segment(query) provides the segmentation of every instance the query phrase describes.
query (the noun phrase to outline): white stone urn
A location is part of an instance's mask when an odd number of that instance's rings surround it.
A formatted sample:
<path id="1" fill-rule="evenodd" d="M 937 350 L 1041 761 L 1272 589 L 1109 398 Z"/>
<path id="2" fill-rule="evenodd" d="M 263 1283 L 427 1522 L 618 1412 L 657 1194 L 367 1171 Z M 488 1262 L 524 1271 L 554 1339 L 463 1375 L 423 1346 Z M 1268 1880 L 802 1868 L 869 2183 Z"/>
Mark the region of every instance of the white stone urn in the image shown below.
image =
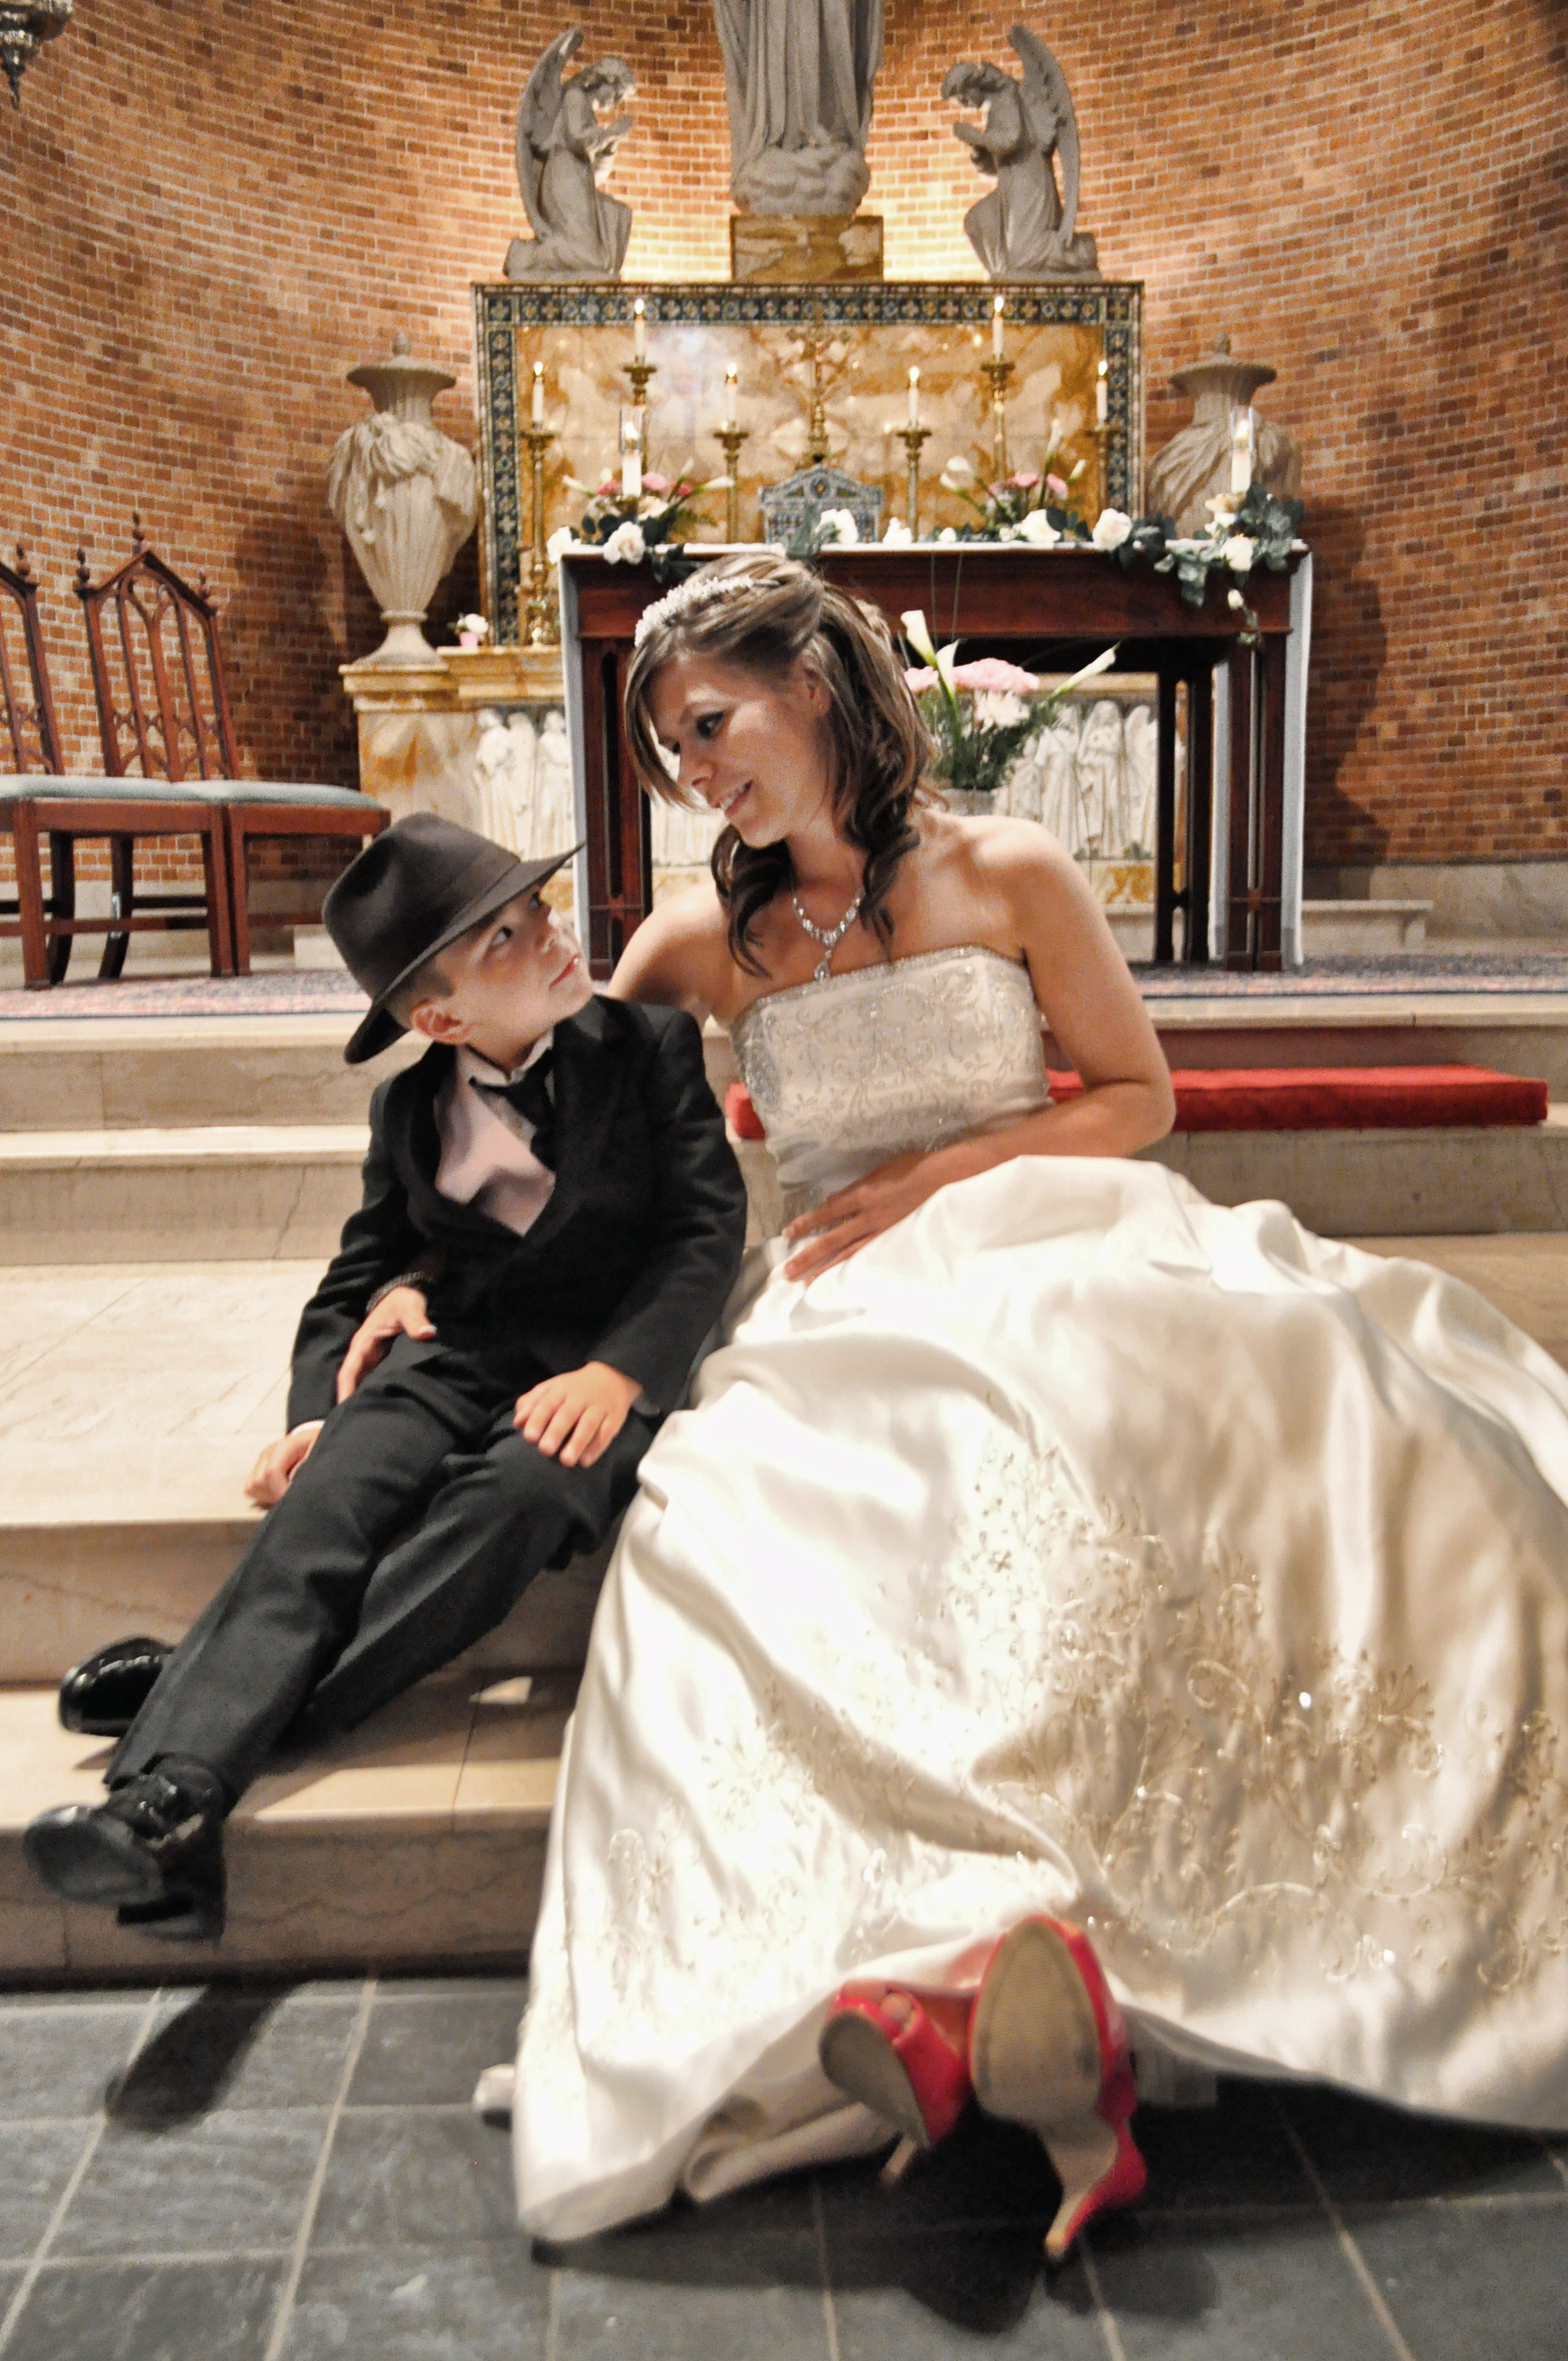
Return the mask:
<path id="1" fill-rule="evenodd" d="M 362 364 L 348 372 L 346 381 L 369 392 L 376 409 L 340 436 L 327 472 L 327 500 L 382 610 L 387 638 L 367 661 L 380 664 L 429 664 L 436 657 L 422 629 L 431 598 L 477 523 L 477 478 L 472 456 L 433 424 L 431 405 L 435 395 L 455 386 L 455 378 L 437 366 L 411 358 L 408 335 L 399 330 L 389 359 Z"/>

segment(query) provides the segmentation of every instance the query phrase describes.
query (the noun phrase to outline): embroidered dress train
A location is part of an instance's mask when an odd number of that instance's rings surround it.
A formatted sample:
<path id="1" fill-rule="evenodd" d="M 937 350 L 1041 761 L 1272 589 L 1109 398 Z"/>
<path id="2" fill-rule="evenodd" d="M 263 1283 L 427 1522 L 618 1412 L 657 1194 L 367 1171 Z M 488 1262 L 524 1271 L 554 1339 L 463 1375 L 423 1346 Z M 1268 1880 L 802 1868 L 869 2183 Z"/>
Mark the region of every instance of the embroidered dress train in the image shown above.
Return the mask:
<path id="1" fill-rule="evenodd" d="M 885 2145 L 889 2128 L 835 2092 L 816 2061 L 825 2004 L 850 1974 L 931 1982 L 973 1940 L 1041 1910 L 1086 1926 L 1139 2042 L 1223 2070 L 1315 2076 L 1413 2107 L 1541 2127 L 1568 2120 L 1568 1379 L 1542 1352 L 1459 1282 L 1309 1235 L 1277 1202 L 1222 1211 L 1154 1163 L 1023 1157 L 951 1187 L 809 1288 L 768 1270 L 651 1451 L 605 1587 L 557 1796 L 513 2112 L 521 2218 L 532 2232 L 565 2238 L 793 2164 Z M 1020 1119 L 1047 1096 L 1038 1018 L 1025 972 L 989 951 L 956 950 L 854 972 L 757 1001 L 733 1032 L 793 1211 L 901 1152 Z"/>

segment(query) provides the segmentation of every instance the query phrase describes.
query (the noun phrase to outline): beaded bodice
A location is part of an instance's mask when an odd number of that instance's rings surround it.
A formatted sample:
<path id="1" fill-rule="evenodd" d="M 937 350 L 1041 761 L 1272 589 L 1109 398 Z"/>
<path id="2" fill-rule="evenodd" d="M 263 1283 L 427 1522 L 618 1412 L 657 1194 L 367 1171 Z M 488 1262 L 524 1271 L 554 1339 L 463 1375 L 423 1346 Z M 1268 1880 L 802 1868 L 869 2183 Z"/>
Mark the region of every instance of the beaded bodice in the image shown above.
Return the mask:
<path id="1" fill-rule="evenodd" d="M 788 1217 L 903 1152 L 931 1149 L 957 1137 L 1003 1127 L 1037 1111 L 1049 1101 L 1039 1013 L 1025 965 L 977 946 L 895 960 L 762 996 L 743 1012 L 731 1029 L 737 1060 L 777 1164 Z"/>

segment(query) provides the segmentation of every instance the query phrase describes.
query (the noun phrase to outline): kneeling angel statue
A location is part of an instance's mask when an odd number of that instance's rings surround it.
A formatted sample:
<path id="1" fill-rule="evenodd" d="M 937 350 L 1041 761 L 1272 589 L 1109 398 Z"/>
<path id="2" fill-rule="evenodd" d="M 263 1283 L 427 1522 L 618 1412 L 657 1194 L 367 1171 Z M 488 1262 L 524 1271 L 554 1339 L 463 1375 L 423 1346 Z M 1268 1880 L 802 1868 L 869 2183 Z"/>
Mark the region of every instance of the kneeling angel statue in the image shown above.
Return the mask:
<path id="1" fill-rule="evenodd" d="M 513 237 L 504 265 L 506 278 L 516 280 L 569 281 L 616 280 L 620 276 L 632 221 L 631 208 L 603 192 L 620 145 L 632 127 L 632 117 L 614 113 L 636 90 L 631 70 L 622 60 L 610 56 L 565 80 L 562 70 L 582 46 L 584 27 L 574 25 L 559 34 L 540 58 L 522 93 L 517 120 L 516 156 L 519 182 L 533 238 Z"/>

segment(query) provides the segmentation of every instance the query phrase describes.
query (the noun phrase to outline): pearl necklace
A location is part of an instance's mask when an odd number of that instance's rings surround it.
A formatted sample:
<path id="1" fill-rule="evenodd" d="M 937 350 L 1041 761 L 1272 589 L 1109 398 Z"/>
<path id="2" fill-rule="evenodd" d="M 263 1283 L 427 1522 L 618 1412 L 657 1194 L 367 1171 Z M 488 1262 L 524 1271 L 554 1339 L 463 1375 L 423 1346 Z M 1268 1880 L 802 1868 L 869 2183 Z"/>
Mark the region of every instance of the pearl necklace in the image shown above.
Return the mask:
<path id="1" fill-rule="evenodd" d="M 809 917 L 803 907 L 797 892 L 792 891 L 791 899 L 795 915 L 806 935 L 823 948 L 823 956 L 816 967 L 813 981 L 819 983 L 828 979 L 833 953 L 860 913 L 863 898 L 863 887 L 853 898 L 837 926 L 828 930 L 817 927 Z"/>

